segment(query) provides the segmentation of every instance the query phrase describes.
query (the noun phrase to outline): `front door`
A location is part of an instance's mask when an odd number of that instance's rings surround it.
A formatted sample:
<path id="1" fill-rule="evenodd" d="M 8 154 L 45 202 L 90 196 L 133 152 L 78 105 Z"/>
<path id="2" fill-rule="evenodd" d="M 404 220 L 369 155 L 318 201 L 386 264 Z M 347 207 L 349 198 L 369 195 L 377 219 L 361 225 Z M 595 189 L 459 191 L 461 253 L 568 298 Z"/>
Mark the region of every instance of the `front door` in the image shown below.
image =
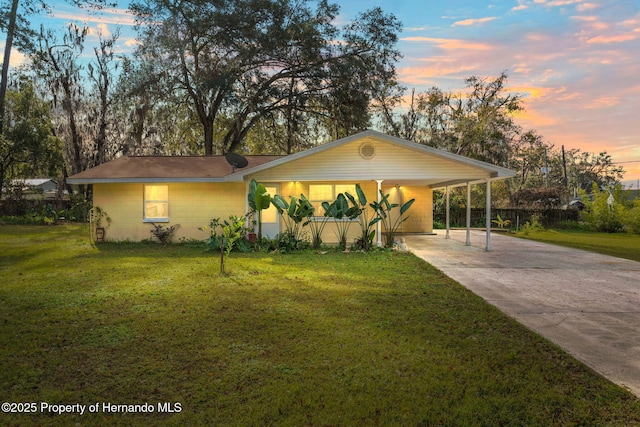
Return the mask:
<path id="1" fill-rule="evenodd" d="M 276 208 L 272 203 L 268 209 L 262 211 L 262 237 L 273 238 L 280 233 L 280 216 Z M 276 194 L 279 194 L 280 189 L 279 185 L 275 184 L 265 185 L 266 190 L 272 197 Z"/>

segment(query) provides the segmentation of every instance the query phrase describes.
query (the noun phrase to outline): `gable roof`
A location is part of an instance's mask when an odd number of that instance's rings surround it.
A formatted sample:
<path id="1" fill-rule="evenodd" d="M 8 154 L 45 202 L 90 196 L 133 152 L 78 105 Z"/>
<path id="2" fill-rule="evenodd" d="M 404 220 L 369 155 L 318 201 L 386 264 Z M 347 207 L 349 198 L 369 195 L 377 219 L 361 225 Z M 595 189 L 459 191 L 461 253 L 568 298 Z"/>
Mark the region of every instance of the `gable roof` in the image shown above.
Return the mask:
<path id="1" fill-rule="evenodd" d="M 233 169 L 224 156 L 124 156 L 92 168 L 67 178 L 68 184 L 80 184 L 138 182 L 219 182 L 226 181 L 225 177 L 232 173 Z M 283 156 L 246 156 L 248 163 L 248 168 L 254 167 L 273 160 L 278 159 Z"/>
<path id="2" fill-rule="evenodd" d="M 234 171 L 223 156 L 197 157 L 193 156 L 175 157 L 122 157 L 71 176 L 66 180 L 70 184 L 115 183 L 122 182 L 241 182 L 253 177 L 272 176 L 271 180 L 298 180 L 297 173 L 304 174 L 306 180 L 340 179 L 335 171 L 327 177 L 326 170 L 333 164 L 346 169 L 351 168 L 354 159 L 346 159 L 336 155 L 360 140 L 369 141 L 391 148 L 393 152 L 403 154 L 395 158 L 376 158 L 376 164 L 392 164 L 395 182 L 410 181 L 435 188 L 488 179 L 501 179 L 515 176 L 515 172 L 508 169 L 388 135 L 372 130 L 368 130 L 357 134 L 318 146 L 302 152 L 285 156 L 246 156 L 249 166 Z M 359 165 L 361 173 L 371 179 L 380 171 L 372 163 Z M 434 170 L 434 162 L 443 164 L 440 171 Z M 392 176 L 380 176 L 381 180 Z"/>
<path id="3" fill-rule="evenodd" d="M 315 156 L 314 160 L 322 158 L 322 154 L 332 150 L 336 153 L 345 154 L 340 148 L 359 142 L 372 142 L 393 147 L 392 153 L 396 158 L 392 160 L 389 156 L 384 160 L 390 162 L 395 161 L 393 172 L 379 173 L 373 164 L 360 165 L 369 179 L 379 178 L 384 179 L 387 184 L 411 182 L 438 188 L 466 183 L 483 181 L 487 179 L 501 179 L 513 177 L 517 174 L 512 170 L 403 139 L 372 130 L 367 130 L 360 133 L 328 143 L 251 168 L 239 170 L 229 176 L 228 181 L 239 181 L 257 175 L 259 181 L 270 170 L 289 165 L 297 164 L 301 175 L 308 173 L 310 166 L 310 157 Z M 341 164 L 345 169 L 356 168 L 355 162 L 360 161 L 356 155 L 355 158 L 334 157 L 329 160 L 331 164 Z M 434 171 L 433 162 L 441 162 L 444 166 L 438 171 Z M 282 179 L 305 180 L 290 175 Z M 330 167 L 325 160 L 324 167 Z M 420 178 L 416 178 L 416 172 L 420 174 Z M 458 172 L 456 178 L 451 176 Z M 375 163 L 380 168 L 380 162 Z M 337 170 L 334 175 L 338 178 Z M 326 161 L 328 154 L 324 154 Z"/>

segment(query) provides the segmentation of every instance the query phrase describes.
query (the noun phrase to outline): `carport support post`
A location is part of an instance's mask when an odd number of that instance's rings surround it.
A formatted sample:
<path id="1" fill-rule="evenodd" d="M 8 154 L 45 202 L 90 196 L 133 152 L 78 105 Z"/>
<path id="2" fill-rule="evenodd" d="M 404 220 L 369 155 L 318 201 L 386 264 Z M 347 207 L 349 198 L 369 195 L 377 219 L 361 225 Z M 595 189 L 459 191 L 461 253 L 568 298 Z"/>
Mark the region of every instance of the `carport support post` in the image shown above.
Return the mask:
<path id="1" fill-rule="evenodd" d="M 245 194 L 248 196 L 250 192 L 250 181 L 245 181 Z M 245 212 L 250 213 L 251 209 L 249 205 L 248 198 L 249 197 L 245 197 Z M 252 232 L 257 233 L 257 226 L 258 225 L 254 224 L 252 230 Z M 248 214 L 246 217 L 246 223 L 250 225 L 250 217 Z"/>
<path id="2" fill-rule="evenodd" d="M 487 178 L 486 183 L 486 246 L 485 251 L 491 251 L 491 180 Z"/>
<path id="3" fill-rule="evenodd" d="M 377 245 L 378 247 L 382 247 L 381 228 L 381 221 L 377 221 L 377 228 L 376 232 L 377 238 Z M 377 202 L 380 203 L 381 199 L 381 185 L 383 181 L 384 180 L 376 180 L 377 184 Z"/>
<path id="4" fill-rule="evenodd" d="M 446 194 L 446 234 L 445 238 L 450 240 L 450 187 L 446 186 L 445 188 Z"/>
<path id="5" fill-rule="evenodd" d="M 470 182 L 467 182 L 467 193 L 466 216 L 466 246 L 470 246 L 471 244 L 470 238 L 471 218 L 471 186 Z"/>

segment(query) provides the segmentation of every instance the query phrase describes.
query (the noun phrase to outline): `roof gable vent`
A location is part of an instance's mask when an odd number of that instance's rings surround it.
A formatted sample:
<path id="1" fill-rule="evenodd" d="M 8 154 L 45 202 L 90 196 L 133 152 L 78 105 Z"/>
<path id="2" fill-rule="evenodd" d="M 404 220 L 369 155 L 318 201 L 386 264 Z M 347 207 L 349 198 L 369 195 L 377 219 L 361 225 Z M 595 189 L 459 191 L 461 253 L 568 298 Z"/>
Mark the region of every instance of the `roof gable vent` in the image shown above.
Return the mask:
<path id="1" fill-rule="evenodd" d="M 375 147 L 373 144 L 369 143 L 363 143 L 360 147 L 359 149 L 360 155 L 363 159 L 368 160 L 372 159 L 375 156 L 376 152 Z"/>

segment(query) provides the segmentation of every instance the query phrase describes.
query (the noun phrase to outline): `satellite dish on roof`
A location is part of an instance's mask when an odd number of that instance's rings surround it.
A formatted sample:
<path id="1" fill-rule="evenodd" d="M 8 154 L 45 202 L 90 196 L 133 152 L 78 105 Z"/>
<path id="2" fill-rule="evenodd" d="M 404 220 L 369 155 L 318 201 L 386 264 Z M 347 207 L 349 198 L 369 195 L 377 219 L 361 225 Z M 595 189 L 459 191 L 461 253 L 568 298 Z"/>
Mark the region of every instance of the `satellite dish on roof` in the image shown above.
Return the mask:
<path id="1" fill-rule="evenodd" d="M 246 158 L 239 154 L 231 152 L 225 153 L 225 157 L 227 161 L 232 167 L 234 173 L 236 168 L 243 168 L 247 166 L 248 165 L 248 161 Z"/>

